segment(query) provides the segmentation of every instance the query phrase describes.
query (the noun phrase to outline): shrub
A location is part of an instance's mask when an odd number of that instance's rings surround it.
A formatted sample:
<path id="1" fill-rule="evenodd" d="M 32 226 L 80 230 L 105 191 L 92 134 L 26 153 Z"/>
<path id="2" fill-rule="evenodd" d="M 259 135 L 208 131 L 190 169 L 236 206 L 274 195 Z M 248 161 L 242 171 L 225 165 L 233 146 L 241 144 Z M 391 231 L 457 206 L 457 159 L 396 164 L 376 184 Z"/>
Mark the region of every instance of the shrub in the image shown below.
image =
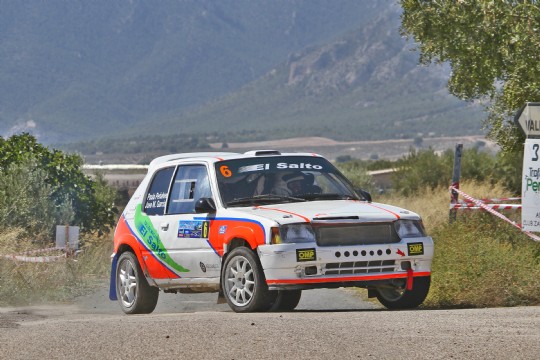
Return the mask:
<path id="1" fill-rule="evenodd" d="M 373 183 L 372 178 L 368 173 L 364 163 L 357 161 L 350 161 L 348 162 L 340 163 L 336 164 L 337 168 L 341 171 L 344 176 L 351 181 L 355 188 L 361 188 L 368 191 L 373 191 L 374 187 Z"/>
<path id="2" fill-rule="evenodd" d="M 410 195 L 416 193 L 422 189 L 427 188 L 433 189 L 440 186 L 450 186 L 454 160 L 454 152 L 450 150 L 438 155 L 431 147 L 430 149 L 420 150 L 411 149 L 408 155 L 397 161 L 395 167 L 397 170 L 393 177 L 393 185 L 395 190 L 405 195 Z M 461 165 L 461 178 L 465 180 L 482 182 L 487 181 L 493 184 L 500 182 L 504 182 L 506 178 L 505 173 L 498 165 L 494 156 L 488 153 L 479 151 L 477 148 L 464 150 L 462 154 Z M 512 172 L 507 176 L 514 176 L 516 172 Z"/>
<path id="3" fill-rule="evenodd" d="M 480 307 L 530 305 L 540 304 L 540 288 L 537 283 L 540 273 L 540 245 L 521 233 L 518 229 L 489 214 L 468 211 L 458 212 L 457 221 L 449 225 L 449 206 L 450 194 L 446 186 L 433 189 L 423 188 L 411 197 L 396 193 L 383 196 L 381 201 L 407 208 L 421 215 L 429 235 L 435 240 L 435 254 L 432 266 L 432 284 L 425 306 L 433 308 L 448 307 Z M 490 181 L 478 182 L 466 181 L 460 184 L 463 191 L 477 198 L 504 197 L 509 191 L 499 184 L 491 185 Z M 519 217 L 519 213 L 505 214 L 515 220 Z"/>
<path id="4" fill-rule="evenodd" d="M 432 271 L 432 287 L 425 306 L 440 307 L 490 307 L 503 306 L 536 305 L 540 303 L 540 288 L 537 283 L 540 273 L 540 258 L 538 254 L 539 245 L 509 225 L 485 213 L 459 219 L 460 221 L 438 227 L 432 233 L 436 248 Z"/>
<path id="5" fill-rule="evenodd" d="M 29 233 L 37 234 L 47 230 L 51 236 L 55 225 L 62 224 L 79 225 L 83 232 L 97 231 L 101 232 L 108 231 L 116 219 L 116 210 L 114 206 L 115 192 L 107 187 L 102 178 L 92 180 L 82 172 L 81 167 L 83 162 L 80 156 L 73 154 L 66 154 L 58 150 L 51 150 L 38 143 L 34 137 L 28 134 L 13 136 L 6 140 L 0 138 L 0 193 L 3 198 L 0 202 L 0 224 L 4 226 L 17 226 L 25 228 L 30 224 Z"/>
<path id="6" fill-rule="evenodd" d="M 24 228 L 27 235 L 39 238 L 50 238 L 55 224 L 70 224 L 73 218 L 73 210 L 68 206 L 69 200 L 58 202 L 50 201 L 54 193 L 52 186 L 46 183 L 47 176 L 44 170 L 37 168 L 33 161 L 25 161 L 21 164 L 10 164 L 0 176 L 0 223 L 5 228 Z"/>

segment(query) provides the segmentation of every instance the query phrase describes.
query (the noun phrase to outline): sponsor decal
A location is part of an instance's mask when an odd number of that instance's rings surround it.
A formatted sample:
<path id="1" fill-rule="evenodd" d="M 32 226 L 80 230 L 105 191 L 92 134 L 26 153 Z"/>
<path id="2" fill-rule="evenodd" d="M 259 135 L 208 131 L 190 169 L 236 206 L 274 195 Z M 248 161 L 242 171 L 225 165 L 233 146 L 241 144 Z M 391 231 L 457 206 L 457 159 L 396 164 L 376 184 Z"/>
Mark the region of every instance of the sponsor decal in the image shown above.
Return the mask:
<path id="1" fill-rule="evenodd" d="M 227 225 L 223 225 L 221 226 L 220 226 L 219 230 L 219 234 L 225 234 L 227 229 Z"/>
<path id="2" fill-rule="evenodd" d="M 323 166 L 317 164 L 305 163 L 302 162 L 298 163 L 291 163 L 281 162 L 276 164 L 265 163 L 242 166 L 238 169 L 238 173 L 252 172 L 269 170 L 274 169 L 295 169 L 316 170 L 322 170 Z"/>
<path id="3" fill-rule="evenodd" d="M 423 255 L 424 253 L 423 243 L 422 242 L 418 242 L 416 243 L 411 243 L 407 244 L 408 246 L 408 255 L 411 256 L 419 255 Z"/>
<path id="4" fill-rule="evenodd" d="M 202 271 L 205 273 L 208 271 L 210 272 L 214 271 L 218 271 L 220 269 L 220 265 L 218 264 L 205 264 L 202 262 L 200 262 L 199 265 Z"/>
<path id="5" fill-rule="evenodd" d="M 179 223 L 177 238 L 208 238 L 209 222 L 207 221 L 192 221 L 180 220 Z"/>
<path id="6" fill-rule="evenodd" d="M 309 249 L 297 249 L 296 252 L 296 257 L 298 262 L 308 261 L 312 261 L 316 260 L 316 251 L 313 247 Z"/>
<path id="7" fill-rule="evenodd" d="M 154 227 L 149 217 L 142 213 L 142 207 L 139 203 L 136 208 L 134 222 L 135 220 L 135 228 L 143 242 L 148 248 L 151 251 L 156 255 L 156 257 L 174 269 L 180 272 L 187 272 L 191 271 L 176 263 L 170 256 L 161 241 L 157 231 Z"/>

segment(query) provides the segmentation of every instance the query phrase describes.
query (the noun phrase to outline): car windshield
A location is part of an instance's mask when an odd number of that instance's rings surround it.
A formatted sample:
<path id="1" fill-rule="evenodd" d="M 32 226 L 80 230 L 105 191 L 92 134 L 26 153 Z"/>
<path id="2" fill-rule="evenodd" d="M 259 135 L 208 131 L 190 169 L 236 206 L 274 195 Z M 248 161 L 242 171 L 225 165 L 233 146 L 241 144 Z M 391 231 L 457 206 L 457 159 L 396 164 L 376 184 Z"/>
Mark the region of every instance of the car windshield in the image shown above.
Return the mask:
<path id="1" fill-rule="evenodd" d="M 218 184 L 223 204 L 227 207 L 232 206 L 245 206 L 277 203 L 310 201 L 317 200 L 341 200 L 360 199 L 353 189 L 349 181 L 329 162 L 324 158 L 313 156 L 280 156 L 278 157 L 262 157 L 222 161 L 215 164 Z"/>

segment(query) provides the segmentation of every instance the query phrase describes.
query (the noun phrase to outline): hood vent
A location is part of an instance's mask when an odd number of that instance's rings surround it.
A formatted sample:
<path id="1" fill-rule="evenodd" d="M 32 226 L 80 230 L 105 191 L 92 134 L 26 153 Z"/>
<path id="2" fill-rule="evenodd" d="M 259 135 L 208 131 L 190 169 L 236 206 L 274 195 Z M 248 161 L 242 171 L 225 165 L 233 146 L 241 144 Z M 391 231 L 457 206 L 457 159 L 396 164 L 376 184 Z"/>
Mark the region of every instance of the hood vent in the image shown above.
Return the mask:
<path id="1" fill-rule="evenodd" d="M 359 217 L 357 216 L 337 216 L 335 217 L 317 217 L 313 218 L 313 221 L 331 221 L 350 220 L 359 220 Z"/>

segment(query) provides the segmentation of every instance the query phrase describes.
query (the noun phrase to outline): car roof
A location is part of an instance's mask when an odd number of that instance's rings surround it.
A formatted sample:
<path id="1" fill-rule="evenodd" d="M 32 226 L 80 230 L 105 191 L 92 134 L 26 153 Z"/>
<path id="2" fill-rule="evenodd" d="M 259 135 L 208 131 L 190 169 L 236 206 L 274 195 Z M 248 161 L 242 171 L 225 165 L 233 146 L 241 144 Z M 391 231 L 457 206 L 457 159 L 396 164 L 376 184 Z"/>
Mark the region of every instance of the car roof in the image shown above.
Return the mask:
<path id="1" fill-rule="evenodd" d="M 253 150 L 244 153 L 226 152 L 207 152 L 185 153 L 172 154 L 159 157 L 151 161 L 149 165 L 149 171 L 165 163 L 173 163 L 175 164 L 181 160 L 192 160 L 190 159 L 204 160 L 205 162 L 214 163 L 219 161 L 237 159 L 270 156 L 312 156 L 321 157 L 320 155 L 313 153 L 282 153 L 276 150 Z"/>

